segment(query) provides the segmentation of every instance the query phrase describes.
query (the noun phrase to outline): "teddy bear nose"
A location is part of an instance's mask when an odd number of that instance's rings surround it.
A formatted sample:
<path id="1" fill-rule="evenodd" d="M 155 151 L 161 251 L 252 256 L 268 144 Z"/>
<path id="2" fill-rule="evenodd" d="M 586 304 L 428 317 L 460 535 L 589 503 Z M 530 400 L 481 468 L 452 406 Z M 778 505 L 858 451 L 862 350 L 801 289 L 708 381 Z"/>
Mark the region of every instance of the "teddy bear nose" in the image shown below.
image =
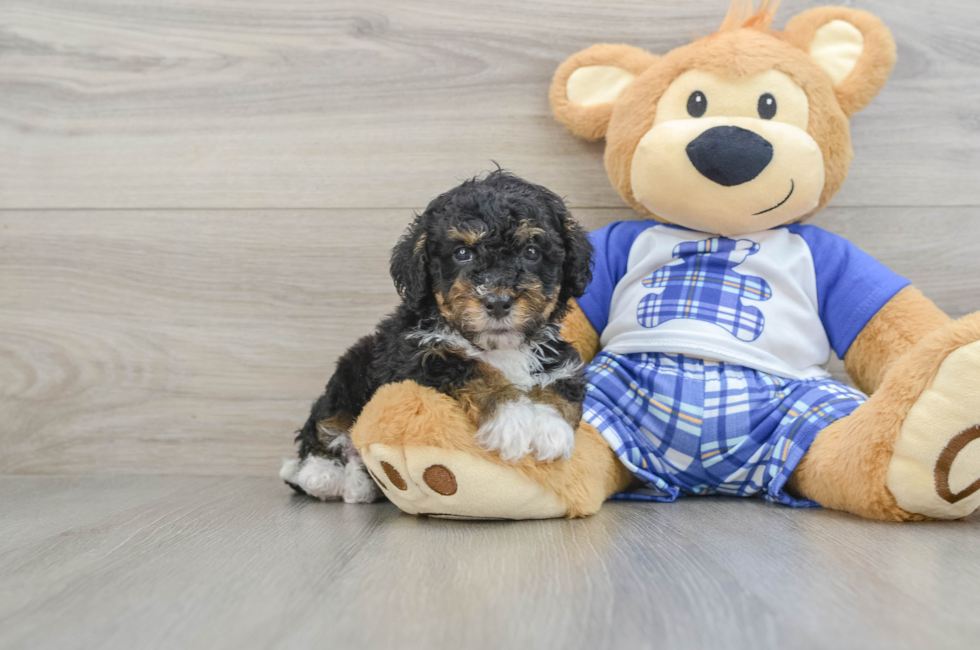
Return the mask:
<path id="1" fill-rule="evenodd" d="M 704 176 L 710 180 L 726 187 L 742 184 L 755 179 L 767 166 L 773 158 L 773 147 L 765 138 L 749 130 L 734 126 L 719 126 L 708 129 L 688 144 L 686 149 L 688 157 L 696 169 Z"/>

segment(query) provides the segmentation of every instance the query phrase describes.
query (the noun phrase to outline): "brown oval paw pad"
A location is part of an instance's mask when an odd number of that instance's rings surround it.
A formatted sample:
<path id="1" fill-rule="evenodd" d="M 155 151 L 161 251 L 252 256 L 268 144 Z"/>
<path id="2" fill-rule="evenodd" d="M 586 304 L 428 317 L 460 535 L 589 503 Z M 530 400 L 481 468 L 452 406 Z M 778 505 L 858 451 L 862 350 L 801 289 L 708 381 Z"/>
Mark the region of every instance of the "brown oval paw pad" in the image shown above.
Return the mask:
<path id="1" fill-rule="evenodd" d="M 441 495 L 448 496 L 455 494 L 457 490 L 457 483 L 454 474 L 446 467 L 440 464 L 436 464 L 426 468 L 423 474 L 423 480 L 431 489 Z"/>
<path id="2" fill-rule="evenodd" d="M 385 473 L 392 485 L 393 485 L 398 489 L 403 491 L 407 489 L 407 484 L 397 470 L 389 463 L 385 461 L 381 461 L 380 464 Z"/>

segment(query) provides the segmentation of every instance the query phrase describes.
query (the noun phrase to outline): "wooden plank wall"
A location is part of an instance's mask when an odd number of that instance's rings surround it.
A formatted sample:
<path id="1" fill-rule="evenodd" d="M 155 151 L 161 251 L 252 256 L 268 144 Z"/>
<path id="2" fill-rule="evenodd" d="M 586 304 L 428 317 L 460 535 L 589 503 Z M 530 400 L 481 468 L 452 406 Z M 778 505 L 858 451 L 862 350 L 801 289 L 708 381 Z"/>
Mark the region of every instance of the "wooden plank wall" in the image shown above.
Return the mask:
<path id="1" fill-rule="evenodd" d="M 329 374 L 334 359 L 396 302 L 386 268 L 387 252 L 414 211 L 459 180 L 500 164 L 566 195 L 578 216 L 589 228 L 632 216 L 606 181 L 600 145 L 576 140 L 551 119 L 545 95 L 552 71 L 566 56 L 597 41 L 628 42 L 660 53 L 715 30 L 727 8 L 726 0 L 504 0 L 320 0 L 5 0 L 0 6 L 0 473 L 156 473 L 269 475 L 291 451 L 290 437 Z M 899 65 L 882 95 L 852 122 L 856 159 L 844 189 L 814 222 L 845 236 L 910 278 L 955 317 L 980 307 L 980 6 L 973 0 L 910 1 L 864 0 L 847 3 L 876 12 L 892 28 L 899 43 Z M 820 2 L 784 0 L 776 25 Z"/>

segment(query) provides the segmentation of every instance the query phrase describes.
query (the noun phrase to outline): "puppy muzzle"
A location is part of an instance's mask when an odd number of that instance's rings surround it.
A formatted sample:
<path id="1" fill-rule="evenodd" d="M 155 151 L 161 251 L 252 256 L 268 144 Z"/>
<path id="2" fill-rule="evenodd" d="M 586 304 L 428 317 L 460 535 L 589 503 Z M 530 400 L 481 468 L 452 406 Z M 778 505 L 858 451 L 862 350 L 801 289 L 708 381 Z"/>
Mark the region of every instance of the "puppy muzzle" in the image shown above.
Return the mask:
<path id="1" fill-rule="evenodd" d="M 471 312 L 466 320 L 475 343 L 485 349 L 501 349 L 519 347 L 537 326 L 547 321 L 547 315 L 542 313 L 537 301 L 533 299 L 532 292 L 523 291 L 519 288 L 501 287 L 489 288 L 484 285 L 475 288 L 473 298 L 477 299 L 471 305 L 477 306 L 479 313 Z"/>

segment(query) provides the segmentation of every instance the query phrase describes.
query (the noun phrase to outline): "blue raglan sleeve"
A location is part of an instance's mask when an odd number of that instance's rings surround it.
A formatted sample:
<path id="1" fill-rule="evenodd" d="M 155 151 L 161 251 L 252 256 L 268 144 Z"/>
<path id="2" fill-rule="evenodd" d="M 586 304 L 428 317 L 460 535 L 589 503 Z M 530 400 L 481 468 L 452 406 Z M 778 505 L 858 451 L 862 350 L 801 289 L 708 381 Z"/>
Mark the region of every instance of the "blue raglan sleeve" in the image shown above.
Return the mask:
<path id="1" fill-rule="evenodd" d="M 898 275 L 845 239 L 814 226 L 803 226 L 797 225 L 788 227 L 804 239 L 810 250 L 814 261 L 820 317 L 832 347 L 840 358 L 844 357 L 854 340 L 865 326 L 896 293 L 910 284 L 908 280 Z"/>
<path id="2" fill-rule="evenodd" d="M 638 234 L 656 224 L 648 221 L 614 222 L 613 223 L 590 233 L 589 237 L 594 249 L 592 280 L 586 292 L 577 302 L 596 331 L 601 335 L 608 322 L 610 306 L 614 291 L 620 279 L 625 275 L 630 250 Z"/>

